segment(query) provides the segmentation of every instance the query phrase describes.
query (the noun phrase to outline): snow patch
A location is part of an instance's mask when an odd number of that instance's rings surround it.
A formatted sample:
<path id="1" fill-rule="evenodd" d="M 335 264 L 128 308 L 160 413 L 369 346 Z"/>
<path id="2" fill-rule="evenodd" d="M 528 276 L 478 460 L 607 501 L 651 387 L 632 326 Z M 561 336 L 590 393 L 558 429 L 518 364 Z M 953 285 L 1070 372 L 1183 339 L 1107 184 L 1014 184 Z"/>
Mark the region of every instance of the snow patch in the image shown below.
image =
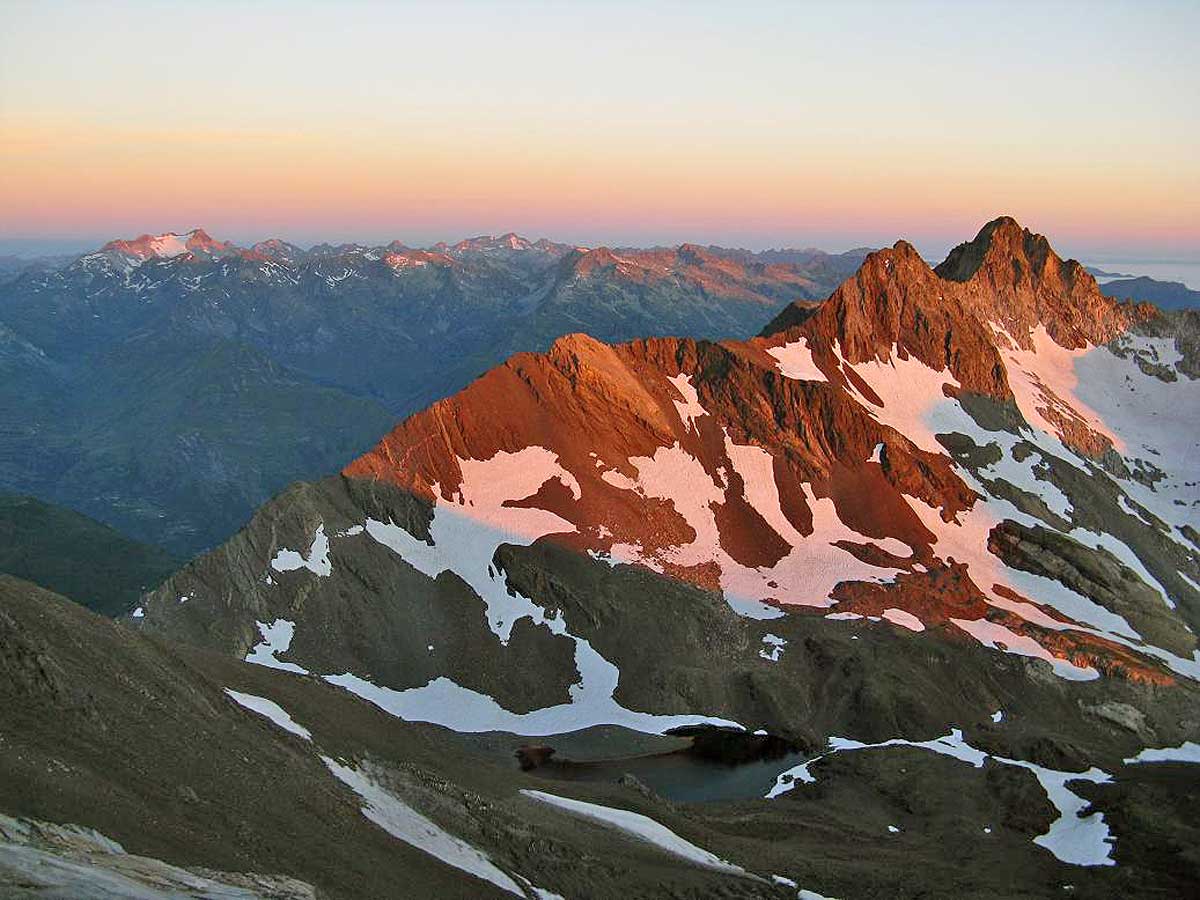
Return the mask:
<path id="1" fill-rule="evenodd" d="M 1005 432 L 998 432 L 980 436 L 985 442 L 998 447 L 1001 455 L 999 460 L 980 470 L 980 476 L 990 479 L 1002 479 L 1017 488 L 1039 497 L 1051 512 L 1068 522 L 1072 521 L 1073 510 L 1068 498 L 1059 487 L 1047 478 L 1039 478 L 1038 466 L 1041 462 L 1041 454 L 1045 452 L 1040 446 L 1021 461 L 1016 460 L 1014 450 L 1023 437 Z"/>
<path id="2" fill-rule="evenodd" d="M 1043 325 L 1039 324 L 1029 335 L 1034 349 L 1022 350 L 1011 338 L 1008 347 L 1002 340 L 998 345 L 1007 373 L 1010 386 L 1022 415 L 1029 425 L 1061 440 L 1059 428 L 1047 417 L 1053 412 L 1080 419 L 1094 431 L 1108 437 L 1119 452 L 1125 449 L 1124 441 L 1107 427 L 1102 417 L 1089 407 L 1075 392 L 1081 381 L 1076 372 L 1077 361 L 1086 356 L 1094 349 L 1091 345 L 1078 349 L 1067 349 L 1056 343 Z"/>
<path id="3" fill-rule="evenodd" d="M 540 509 L 503 506 L 506 502 L 524 499 L 537 492 L 548 480 L 557 479 L 578 499 L 582 492 L 576 478 L 560 466 L 557 456 L 545 448 L 534 446 L 512 453 L 500 451 L 487 461 L 459 459 L 463 479 L 457 504 L 438 499 L 429 528 L 431 543 L 422 542 L 398 525 L 367 519 L 364 530 L 376 541 L 393 550 L 417 570 L 434 579 L 443 571 L 452 571 L 464 579 L 486 604 L 489 628 L 507 645 L 515 621 L 528 616 L 537 624 L 545 623 L 544 611 L 525 597 L 509 593 L 506 581 L 495 576 L 491 560 L 500 544 L 528 545 L 547 534 L 576 532 L 576 526 L 557 515 Z"/>
<path id="4" fill-rule="evenodd" d="M 640 493 L 640 489 L 638 483 L 616 469 L 610 469 L 601 473 L 601 479 L 607 483 L 619 489 Z"/>
<path id="5" fill-rule="evenodd" d="M 559 808 L 574 815 L 614 827 L 673 855 L 705 868 L 733 875 L 748 875 L 746 871 L 685 840 L 655 820 L 638 813 L 567 798 L 535 790 L 523 789 L 522 794 L 533 799 Z"/>
<path id="6" fill-rule="evenodd" d="M 311 733 L 293 720 L 291 716 L 281 707 L 269 699 L 236 691 L 227 688 L 223 691 L 241 706 L 266 718 L 278 727 L 307 741 L 311 741 Z"/>
<path id="7" fill-rule="evenodd" d="M 279 550 L 271 562 L 271 567 L 278 572 L 283 572 L 306 569 L 321 577 L 328 577 L 332 572 L 332 566 L 329 556 L 329 542 L 322 523 L 315 532 L 313 541 L 307 554 L 288 549 Z"/>
<path id="8" fill-rule="evenodd" d="M 1065 772 L 1047 769 L 1030 762 L 994 757 L 999 762 L 1028 769 L 1036 776 L 1059 815 L 1046 833 L 1034 839 L 1034 843 L 1044 847 L 1062 862 L 1083 866 L 1112 866 L 1117 864 L 1111 856 L 1113 839 L 1102 814 L 1098 811 L 1085 815 L 1081 815 L 1091 805 L 1088 801 L 1067 789 L 1066 784 L 1071 781 L 1085 781 L 1093 783 L 1106 783 L 1112 780 L 1108 774 L 1094 767 L 1083 773 Z"/>
<path id="9" fill-rule="evenodd" d="M 460 685 L 445 677 L 439 677 L 422 686 L 399 691 L 376 685 L 351 673 L 324 676 L 325 680 L 369 701 L 390 714 L 408 721 L 428 722 L 466 733 L 501 731 L 530 736 L 566 733 L 597 725 L 614 725 L 645 733 L 659 734 L 669 729 L 688 725 L 705 724 L 742 729 L 740 724 L 728 720 L 700 715 L 657 715 L 625 709 L 613 697 L 619 678 L 619 670 L 596 652 L 585 639 L 573 637 L 576 645 L 576 664 L 581 679 L 569 688 L 570 702 L 518 714 L 504 708 L 491 697 Z"/>
<path id="10" fill-rule="evenodd" d="M 1073 358 L 1076 396 L 1101 417 L 1109 433 L 1119 438 L 1118 450 L 1128 459 L 1143 458 L 1166 475 L 1152 487 L 1132 479 L 1120 483 L 1131 498 L 1167 524 L 1200 527 L 1200 431 L 1194 424 L 1200 420 L 1200 382 L 1181 375 L 1173 382 L 1165 382 L 1143 372 L 1132 360 L 1118 358 L 1105 346 Z M 1171 528 L 1171 537 L 1187 547 L 1177 536 L 1176 528 Z"/>
<path id="11" fill-rule="evenodd" d="M 1099 678 L 1099 672 L 1091 666 L 1079 667 L 1068 661 L 1055 656 L 1045 647 L 1029 636 L 1017 634 L 1004 626 L 984 619 L 970 620 L 951 618 L 951 622 L 985 646 L 1016 655 L 1042 659 L 1050 663 L 1056 674 L 1068 680 L 1084 681 Z"/>
<path id="12" fill-rule="evenodd" d="M 153 256 L 160 258 L 172 258 L 189 252 L 186 243 L 189 235 L 180 235 L 172 233 L 167 233 L 152 238 L 148 244 L 148 249 Z"/>
<path id="13" fill-rule="evenodd" d="M 897 608 L 888 608 L 883 611 L 882 618 L 902 627 L 914 632 L 920 632 L 925 630 L 925 626 L 918 617 L 904 610 Z"/>
<path id="14" fill-rule="evenodd" d="M 1157 748 L 1145 748 L 1135 756 L 1124 760 L 1128 764 L 1152 763 L 1157 762 L 1173 762 L 1200 763 L 1200 744 L 1188 741 L 1177 747 Z"/>
<path id="15" fill-rule="evenodd" d="M 1116 865 L 1111 856 L 1113 839 L 1102 814 L 1098 811 L 1083 815 L 1090 803 L 1066 788 L 1070 781 L 1111 782 L 1111 776 L 1095 767 L 1080 773 L 1051 770 L 1026 761 L 994 756 L 972 747 L 964 740 L 960 729 L 955 728 L 947 735 L 928 741 L 914 741 L 898 738 L 876 743 L 866 743 L 846 738 L 830 737 L 828 752 L 788 770 L 777 777 L 775 784 L 765 796 L 772 799 L 792 790 L 797 783 L 815 783 L 809 767 L 824 756 L 842 752 L 902 746 L 923 749 L 954 758 L 980 769 L 988 759 L 1000 764 L 1025 768 L 1034 774 L 1059 814 L 1046 833 L 1034 839 L 1034 843 L 1045 848 L 1061 861 L 1082 866 Z"/>
<path id="16" fill-rule="evenodd" d="M 774 459 L 767 449 L 754 445 L 737 445 L 725 433 L 725 449 L 735 471 L 743 480 L 743 495 L 746 501 L 780 537 L 793 546 L 806 540 L 783 514 L 780 497 L 774 475 Z"/>
<path id="17" fill-rule="evenodd" d="M 759 650 L 759 656 L 762 658 L 772 662 L 777 662 L 780 658 L 784 648 L 788 642 L 786 639 L 770 633 L 763 635 L 762 642 L 765 646 Z"/>
<path id="18" fill-rule="evenodd" d="M 695 424 L 696 419 L 708 414 L 699 401 L 698 393 L 693 386 L 688 375 L 682 373 L 667 379 L 683 398 L 683 402 L 672 400 L 686 430 L 695 429 L 698 434 L 698 428 Z"/>
<path id="19" fill-rule="evenodd" d="M 364 803 L 361 809 L 362 815 L 392 836 L 459 870 L 491 883 L 502 890 L 524 898 L 527 894 L 507 873 L 500 869 L 482 852 L 456 836 L 448 832 L 401 800 L 358 769 L 340 764 L 329 757 L 321 756 L 322 762 L 336 778 L 356 793 Z"/>
<path id="20" fill-rule="evenodd" d="M 944 455 L 944 449 L 935 437 L 935 431 L 946 431 L 939 424 L 944 409 L 958 405 L 943 394 L 944 386 L 960 387 L 959 383 L 948 370 L 934 370 L 912 356 L 902 360 L 894 344 L 889 359 L 883 362 L 874 360 L 852 366 L 842 360 L 843 368 L 850 369 L 868 384 L 884 405 L 880 406 L 864 398 L 859 401 L 876 420 L 898 431 L 923 450 Z"/>
<path id="21" fill-rule="evenodd" d="M 279 660 L 276 655 L 287 652 L 294 636 L 295 626 L 293 622 L 277 618 L 273 623 L 255 622 L 263 640 L 252 648 L 250 652 L 245 658 L 246 662 L 300 674 L 309 674 L 306 670 L 296 664 Z"/>
<path id="22" fill-rule="evenodd" d="M 818 381 L 828 382 L 827 377 L 816 365 L 805 337 L 801 337 L 796 341 L 787 343 L 781 346 L 769 348 L 765 351 L 776 360 L 777 367 L 784 376 L 795 380 Z"/>
<path id="23" fill-rule="evenodd" d="M 510 591 L 506 578 L 491 565 L 496 549 L 503 543 L 526 545 L 546 534 L 575 532 L 575 525 L 546 510 L 503 506 L 506 501 L 525 499 L 555 477 L 579 496 L 578 482 L 559 465 L 557 456 L 543 447 L 529 447 L 515 453 L 500 452 L 486 461 L 459 459 L 463 483 L 455 503 L 438 498 L 429 528 L 430 542 L 421 541 L 396 524 L 367 519 L 365 532 L 431 579 L 448 570 L 458 574 L 484 602 L 489 625 L 503 644 L 508 642 L 514 622 L 524 618 L 574 642 L 578 681 L 569 688 L 570 702 L 520 714 L 504 709 L 492 698 L 440 676 L 421 687 L 397 691 L 349 673 L 326 675 L 325 679 L 366 699 L 393 715 L 410 720 L 431 722 L 464 732 L 501 730 L 530 735 L 560 733 L 605 723 L 653 733 L 685 724 L 708 723 L 739 727 L 735 722 L 694 715 L 658 716 L 624 709 L 613 697 L 620 675 L 618 668 L 600 655 L 587 641 L 570 634 L 560 613 L 550 614 L 517 591 Z M 623 561 L 620 547 L 613 547 L 611 564 Z"/>

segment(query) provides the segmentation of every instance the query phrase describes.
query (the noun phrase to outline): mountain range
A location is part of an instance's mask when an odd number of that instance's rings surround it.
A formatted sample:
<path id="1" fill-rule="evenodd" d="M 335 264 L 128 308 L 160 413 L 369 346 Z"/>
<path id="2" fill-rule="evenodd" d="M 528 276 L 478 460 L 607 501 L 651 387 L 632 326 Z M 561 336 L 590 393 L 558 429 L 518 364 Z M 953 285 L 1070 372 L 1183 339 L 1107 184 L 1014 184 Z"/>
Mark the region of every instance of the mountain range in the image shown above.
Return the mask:
<path id="1" fill-rule="evenodd" d="M 1181 282 L 1164 281 L 1144 276 L 1116 278 L 1107 280 L 1100 288 L 1105 295 L 1122 299 L 1133 299 L 1150 302 L 1163 309 L 1191 309 L 1200 308 L 1200 291 L 1191 290 Z"/>
<path id="2" fill-rule="evenodd" d="M 36 886 L 55 876 L 79 895 L 118 878 L 126 888 L 261 897 L 846 897 L 1187 897 L 1200 876 L 1194 806 L 1200 799 L 1200 433 L 1200 314 L 1107 298 L 1079 263 L 1059 258 L 1047 239 L 1002 216 L 931 269 L 908 242 L 870 253 L 817 304 L 800 294 L 723 339 L 653 334 L 622 342 L 577 332 L 554 337 L 543 352 L 521 352 L 395 424 L 373 446 L 346 453 L 333 475 L 293 484 L 258 509 L 243 529 L 174 573 L 118 621 L 102 618 L 28 583 L 0 576 L 0 781 L 4 866 Z M 600 253 L 591 297 L 661 298 L 655 259 L 696 272 L 762 311 L 767 263 L 681 249 Z M 236 266 L 244 251 L 195 235 L 111 245 L 85 264 L 139 284 L 147 266 Z M 510 254 L 554 253 L 511 237 L 481 246 L 394 251 L 423 273 L 436 257 L 480 254 L 511 273 Z M 31 360 L 54 335 L 12 317 Z M 544 271 L 578 270 L 590 253 L 566 249 Z M 684 308 L 715 310 L 708 289 L 695 289 Z"/>
<path id="3" fill-rule="evenodd" d="M 465 386 L 470 380 L 518 350 L 544 350 L 561 334 L 584 330 L 606 341 L 646 335 L 749 336 L 793 299 L 823 297 L 860 262 L 863 252 L 777 251 L 761 254 L 689 245 L 651 250 L 582 248 L 510 235 L 476 238 L 419 250 L 403 246 L 320 245 L 306 250 L 276 239 L 241 248 L 198 230 L 113 241 L 64 265 L 31 268 L 0 284 L 0 488 L 67 506 L 179 555 L 210 547 L 242 525 L 256 506 L 294 479 L 317 477 L 373 444 L 395 420 Z"/>

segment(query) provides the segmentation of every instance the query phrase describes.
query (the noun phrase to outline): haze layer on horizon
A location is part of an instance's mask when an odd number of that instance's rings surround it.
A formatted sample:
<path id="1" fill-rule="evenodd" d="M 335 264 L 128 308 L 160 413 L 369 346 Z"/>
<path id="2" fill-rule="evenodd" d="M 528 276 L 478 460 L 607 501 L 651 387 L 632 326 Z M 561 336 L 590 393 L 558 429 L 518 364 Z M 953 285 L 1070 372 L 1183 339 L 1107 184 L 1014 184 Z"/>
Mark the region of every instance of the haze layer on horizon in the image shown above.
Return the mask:
<path id="1" fill-rule="evenodd" d="M 203 226 L 217 236 L 243 242 L 274 235 L 298 242 L 398 239 L 416 245 L 481 233 L 517 232 L 589 245 L 662 244 L 691 240 L 752 248 L 813 245 L 834 250 L 907 238 L 934 257 L 999 213 L 1013 214 L 1075 256 L 1200 257 L 1199 60 L 1193 50 L 1200 6 L 1192 2 L 975 4 L 921 3 L 782 4 L 298 3 L 10 3 L 0 6 L 0 239 L 91 243 L 112 237 Z"/>

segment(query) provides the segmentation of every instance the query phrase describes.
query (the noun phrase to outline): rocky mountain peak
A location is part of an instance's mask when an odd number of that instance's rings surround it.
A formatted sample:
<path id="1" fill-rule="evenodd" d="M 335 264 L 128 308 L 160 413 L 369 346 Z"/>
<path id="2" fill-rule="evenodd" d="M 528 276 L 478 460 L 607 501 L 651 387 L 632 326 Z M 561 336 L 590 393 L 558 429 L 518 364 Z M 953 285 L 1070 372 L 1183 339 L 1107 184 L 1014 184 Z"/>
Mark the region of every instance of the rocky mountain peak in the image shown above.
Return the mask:
<path id="1" fill-rule="evenodd" d="M 534 245 L 523 237 L 513 232 L 509 232 L 499 236 L 484 235 L 463 239 L 450 248 L 453 252 L 460 253 L 472 252 L 523 251 L 532 249 Z"/>
<path id="2" fill-rule="evenodd" d="M 1094 279 L 1076 261 L 1062 261 L 1044 236 L 1031 232 L 1006 215 L 987 223 L 973 240 L 958 245 L 936 269 L 930 269 L 913 246 L 905 241 L 868 255 L 857 272 L 841 284 L 817 314 L 807 309 L 784 311 L 763 333 L 770 335 L 805 323 L 831 345 L 835 343 L 851 362 L 885 358 L 894 344 L 908 348 L 927 364 L 950 365 L 972 390 L 1001 398 L 1008 393 L 1002 373 L 996 374 L 994 345 L 997 341 L 1030 351 L 1035 333 L 1042 328 L 1056 344 L 1070 350 L 1105 343 L 1150 312 L 1122 305 L 1102 295 Z"/>
<path id="3" fill-rule="evenodd" d="M 238 249 L 232 243 L 214 240 L 204 229 L 197 228 L 190 231 L 181 233 L 169 232 L 155 235 L 145 234 L 133 239 L 119 239 L 108 242 L 101 248 L 100 253 L 114 254 L 134 265 L 152 259 L 166 259 L 189 254 L 213 257 Z"/>
<path id="4" fill-rule="evenodd" d="M 718 259 L 717 255 L 713 253 L 710 249 L 693 243 L 684 243 L 677 248 L 676 255 L 680 260 L 689 264 L 702 264 L 706 262 Z"/>
<path id="5" fill-rule="evenodd" d="M 508 232 L 496 239 L 496 244 L 506 249 L 517 250 L 527 250 L 532 248 L 533 244 L 525 238 L 513 232 Z"/>
<path id="6" fill-rule="evenodd" d="M 565 269 L 572 274 L 585 277 L 593 274 L 600 270 L 614 268 L 620 265 L 624 260 L 609 248 L 604 246 L 591 249 L 576 249 L 567 254 L 563 261 Z"/>
<path id="7" fill-rule="evenodd" d="M 910 243 L 900 240 L 892 247 L 870 253 L 855 274 L 842 283 L 824 304 L 814 310 L 809 303 L 784 311 L 764 333 L 787 334 L 790 341 L 802 332 L 818 363 L 836 371 L 842 360 L 852 364 L 890 360 L 896 353 L 911 355 L 932 369 L 950 371 L 961 386 L 973 392 L 1000 399 L 1011 394 L 990 331 L 963 301 L 958 286 L 939 277 Z"/>
<path id="8" fill-rule="evenodd" d="M 547 354 L 551 357 L 585 359 L 601 354 L 612 353 L 612 347 L 583 332 L 575 332 L 556 338 Z"/>
<path id="9" fill-rule="evenodd" d="M 545 238 L 540 238 L 531 246 L 535 249 L 542 253 L 559 256 L 566 254 L 572 250 L 571 246 L 555 242 Z"/>
<path id="10" fill-rule="evenodd" d="M 935 271 L 941 279 L 962 285 L 961 300 L 981 319 L 999 325 L 1018 346 L 1029 349 L 1029 334 L 1041 325 L 1059 345 L 1072 349 L 1105 343 L 1146 313 L 1121 307 L 1117 302 L 1102 295 L 1094 279 L 1074 260 L 1063 261 L 1044 236 L 1023 227 L 1013 218 L 1005 215 L 987 223 L 973 240 L 956 246 Z"/>
<path id="11" fill-rule="evenodd" d="M 1024 228 L 1012 216 L 1001 216 L 984 225 L 974 239 L 961 243 L 952 249 L 944 261 L 936 267 L 937 274 L 946 279 L 961 282 L 969 281 L 983 265 L 986 257 L 994 264 L 1005 257 L 1012 258 L 1025 255 L 1025 246 L 1038 250 L 1043 258 L 1050 250 L 1048 242 L 1042 235 L 1037 235 Z"/>
<path id="12" fill-rule="evenodd" d="M 228 246 L 227 242 L 217 242 L 204 228 L 196 228 L 187 233 L 187 243 L 193 244 L 197 247 L 223 247 Z"/>
<path id="13" fill-rule="evenodd" d="M 290 265 L 301 259 L 304 255 L 304 251 L 290 243 L 278 238 L 272 238 L 255 243 L 244 255 L 249 257 L 270 260 Z"/>
<path id="14" fill-rule="evenodd" d="M 1039 290 L 1044 286 L 1051 291 L 1059 290 L 1077 278 L 1078 262 L 1064 262 L 1053 249 L 1046 237 L 1023 227 L 1012 217 L 1002 216 L 986 224 L 972 241 L 957 245 L 936 269 L 940 277 L 957 282 L 967 282 L 976 277 L 985 278 L 993 288 L 1010 284 L 1014 289 Z M 1085 287 L 1095 287 L 1091 277 L 1083 273 L 1089 283 Z"/>
<path id="15" fill-rule="evenodd" d="M 432 265 L 444 268 L 456 266 L 454 258 L 446 252 L 406 248 L 401 245 L 402 249 L 394 250 L 389 250 L 383 254 L 383 263 L 395 271 L 399 271 L 404 269 L 419 268 Z"/>

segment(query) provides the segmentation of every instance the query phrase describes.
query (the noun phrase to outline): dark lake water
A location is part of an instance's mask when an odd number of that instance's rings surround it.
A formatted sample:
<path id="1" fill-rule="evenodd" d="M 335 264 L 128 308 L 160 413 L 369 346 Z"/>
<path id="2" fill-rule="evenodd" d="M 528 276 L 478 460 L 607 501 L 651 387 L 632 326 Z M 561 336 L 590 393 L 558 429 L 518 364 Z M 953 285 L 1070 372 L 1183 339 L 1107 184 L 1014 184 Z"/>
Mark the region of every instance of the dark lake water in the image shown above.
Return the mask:
<path id="1" fill-rule="evenodd" d="M 551 780 L 597 782 L 614 782 L 629 773 L 661 796 L 678 802 L 703 802 L 760 799 L 774 786 L 777 775 L 809 758 L 805 753 L 790 753 L 771 759 L 763 759 L 734 765 L 707 760 L 685 752 L 583 763 L 551 761 L 530 773 Z"/>

